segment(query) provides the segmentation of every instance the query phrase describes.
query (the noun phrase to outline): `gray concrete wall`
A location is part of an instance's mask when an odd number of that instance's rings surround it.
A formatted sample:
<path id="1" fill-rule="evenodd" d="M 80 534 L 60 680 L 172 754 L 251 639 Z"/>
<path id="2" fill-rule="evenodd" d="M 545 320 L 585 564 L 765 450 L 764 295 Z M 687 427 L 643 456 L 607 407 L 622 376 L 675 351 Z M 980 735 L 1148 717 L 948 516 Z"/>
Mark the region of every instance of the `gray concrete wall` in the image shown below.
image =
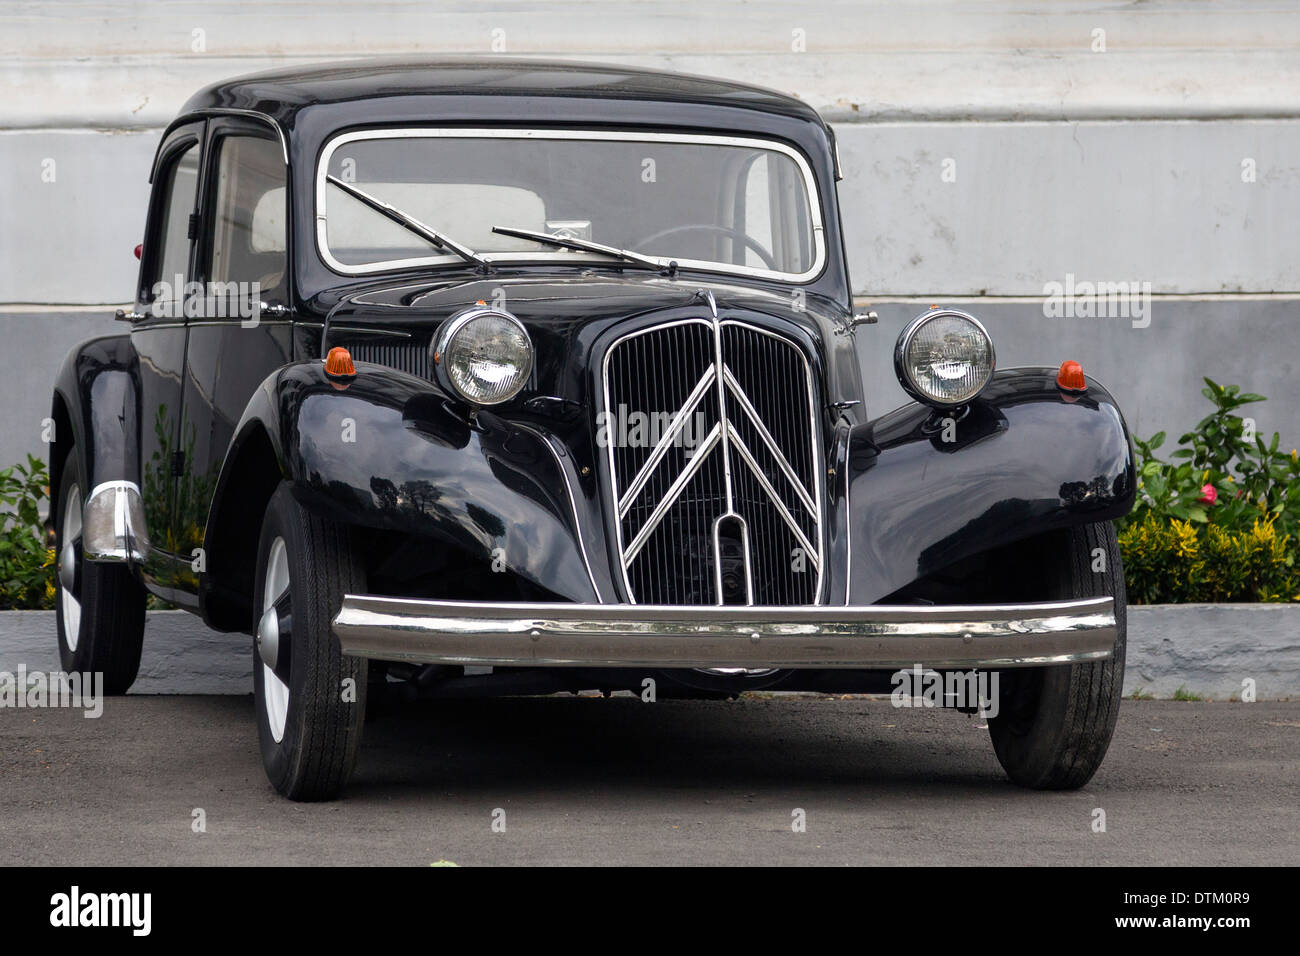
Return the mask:
<path id="1" fill-rule="evenodd" d="M 1169 433 L 1165 453 L 1213 407 L 1200 393 L 1202 375 L 1224 384 L 1236 382 L 1266 395 L 1268 401 L 1243 408 L 1241 414 L 1255 418 L 1257 432 L 1267 438 L 1279 431 L 1288 450 L 1300 442 L 1300 298 L 1227 296 L 1201 299 L 1171 298 L 1153 300 L 1150 326 L 1137 329 L 1125 318 L 1046 318 L 1040 301 L 978 300 L 940 297 L 936 300 L 867 299 L 880 317 L 878 325 L 860 327 L 856 334 L 873 414 L 901 405 L 906 398 L 897 383 L 892 364 L 892 346 L 905 324 L 934 300 L 972 311 L 984 321 L 995 343 L 998 366 L 1056 365 L 1073 358 L 1114 393 L 1132 431 L 1143 438 L 1163 429 Z"/>
<path id="2" fill-rule="evenodd" d="M 146 694 L 249 694 L 253 691 L 251 639 L 245 635 L 220 633 L 208 629 L 199 618 L 185 611 L 151 611 L 147 613 L 144 647 L 139 673 L 131 693 Z M 55 616 L 54 611 L 5 611 L 0 614 L 0 674 L 18 674 L 21 667 L 28 673 L 57 673 L 60 669 Z"/>
<path id="3" fill-rule="evenodd" d="M 1071 356 L 1115 391 L 1137 433 L 1180 432 L 1202 416 L 1201 374 L 1269 395 L 1256 414 L 1261 432 L 1281 431 L 1288 447 L 1300 444 L 1300 389 L 1292 375 L 1300 330 L 1300 7 L 1265 0 L 1205 4 L 1187 0 L 1137 4 L 983 2 L 904 3 L 782 0 L 609 3 L 507 0 L 492 4 L 323 0 L 309 8 L 290 2 L 184 4 L 39 0 L 0 7 L 0 339 L 10 360 L 0 387 L 0 465 L 37 451 L 51 379 L 65 349 L 80 338 L 118 329 L 107 316 L 132 293 L 147 190 L 146 174 L 161 129 L 195 88 L 220 78 L 272 66 L 373 54 L 472 53 L 570 57 L 678 69 L 766 83 L 805 98 L 835 123 L 846 179 L 839 186 L 853 287 L 883 318 L 859 335 L 872 407 L 881 411 L 903 400 L 887 360 L 893 337 L 907 318 L 934 302 L 963 305 L 989 321 L 1002 364 L 1053 364 Z M 1053 319 L 1043 315 L 1043 289 L 1070 276 L 1082 281 L 1149 283 L 1155 298 L 1150 326 L 1137 329 L 1124 319 Z"/>
<path id="4" fill-rule="evenodd" d="M 1300 298 L 1226 296 L 1206 299 L 1159 298 L 1153 302 L 1151 325 L 1140 329 L 1124 318 L 1045 318 L 1039 301 L 945 297 L 938 301 L 978 313 L 995 339 L 999 366 L 1056 365 L 1070 357 L 1110 388 L 1126 413 L 1131 430 L 1144 438 L 1162 429 L 1170 433 L 1170 443 L 1207 413 L 1211 405 L 1199 394 L 1202 374 L 1224 384 L 1234 381 L 1267 394 L 1268 401 L 1242 410 L 1255 418 L 1257 431 L 1267 437 L 1280 431 L 1286 449 L 1300 446 Z M 120 332 L 125 326 L 112 320 L 109 307 L 0 309 L 0 342 L 8 355 L 19 349 L 22 357 L 12 376 L 0 377 L 0 468 L 29 452 L 47 457 L 41 441 L 42 421 L 49 413 L 49 383 L 70 347 L 89 336 Z M 903 326 L 932 302 L 924 299 L 864 297 L 859 304 L 873 308 L 881 316 L 877 325 L 860 327 L 856 334 L 871 415 L 882 413 L 907 401 L 892 370 L 892 347 Z"/>
<path id="5" fill-rule="evenodd" d="M 1185 693 L 1217 700 L 1241 699 L 1248 681 L 1258 700 L 1300 697 L 1300 607 L 1281 605 L 1186 605 L 1133 606 L 1128 609 L 1128 646 L 1124 694 L 1142 693 L 1161 698 L 1173 697 L 1180 689 Z"/>

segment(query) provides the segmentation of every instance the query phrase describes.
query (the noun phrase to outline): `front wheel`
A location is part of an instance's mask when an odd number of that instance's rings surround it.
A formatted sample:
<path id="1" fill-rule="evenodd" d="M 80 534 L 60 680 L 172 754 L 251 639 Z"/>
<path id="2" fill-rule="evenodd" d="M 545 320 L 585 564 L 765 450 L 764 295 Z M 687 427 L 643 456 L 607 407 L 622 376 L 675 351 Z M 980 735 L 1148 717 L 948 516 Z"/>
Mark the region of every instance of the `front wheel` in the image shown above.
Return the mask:
<path id="1" fill-rule="evenodd" d="M 346 527 L 308 513 L 292 496 L 287 485 L 281 485 L 268 503 L 259 543 L 255 599 L 254 685 L 260 744 L 266 774 L 277 791 L 293 800 L 331 800 L 343 789 L 355 763 L 364 724 L 367 682 L 367 661 L 343 656 L 338 641 L 331 632 L 331 621 L 346 593 L 365 593 L 365 576 Z"/>
<path id="2" fill-rule="evenodd" d="M 1049 540 L 1043 556 L 1053 570 L 1048 600 L 1113 595 L 1117 635 L 1111 658 L 1096 662 L 1002 671 L 998 714 L 987 722 L 997 757 L 1013 783 L 1036 789 L 1077 789 L 1092 777 L 1106 754 L 1119 713 L 1125 665 L 1126 639 L 1126 595 L 1117 538 L 1113 524 L 1108 522 L 1074 527 Z"/>

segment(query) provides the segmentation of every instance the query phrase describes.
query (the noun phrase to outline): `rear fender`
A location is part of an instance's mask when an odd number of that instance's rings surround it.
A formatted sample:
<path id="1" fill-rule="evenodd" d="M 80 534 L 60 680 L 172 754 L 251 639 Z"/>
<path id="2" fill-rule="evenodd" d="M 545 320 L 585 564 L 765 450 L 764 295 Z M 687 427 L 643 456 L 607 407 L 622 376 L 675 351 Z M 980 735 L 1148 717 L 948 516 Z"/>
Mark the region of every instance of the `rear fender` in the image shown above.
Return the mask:
<path id="1" fill-rule="evenodd" d="M 140 393 L 137 357 L 128 334 L 92 339 L 75 347 L 65 360 L 56 379 L 52 410 L 54 429 L 49 466 L 51 492 L 57 493 L 67 450 L 75 444 L 81 460 L 82 474 L 88 486 L 83 495 L 105 481 L 122 480 L 140 486 Z"/>

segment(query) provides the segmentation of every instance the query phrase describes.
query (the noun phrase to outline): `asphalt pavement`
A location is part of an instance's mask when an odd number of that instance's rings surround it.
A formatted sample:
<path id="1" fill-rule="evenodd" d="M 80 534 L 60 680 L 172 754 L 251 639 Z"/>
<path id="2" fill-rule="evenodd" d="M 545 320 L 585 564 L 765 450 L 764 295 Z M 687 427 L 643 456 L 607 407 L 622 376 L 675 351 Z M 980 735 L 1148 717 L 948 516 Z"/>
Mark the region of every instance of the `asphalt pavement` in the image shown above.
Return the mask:
<path id="1" fill-rule="evenodd" d="M 342 801 L 295 805 L 273 793 L 260 766 L 252 699 L 247 697 L 132 696 L 108 700 L 101 718 L 85 719 L 78 710 L 0 709 L 0 858 L 7 864 L 595 864 L 1300 864 L 1300 702 L 1221 703 L 1125 700 L 1108 758 L 1086 789 L 1062 793 L 1025 792 L 1005 781 L 979 720 L 950 711 L 893 708 L 887 699 L 756 697 L 718 703 L 561 697 L 429 703 L 398 708 L 369 723 L 357 773 Z"/>

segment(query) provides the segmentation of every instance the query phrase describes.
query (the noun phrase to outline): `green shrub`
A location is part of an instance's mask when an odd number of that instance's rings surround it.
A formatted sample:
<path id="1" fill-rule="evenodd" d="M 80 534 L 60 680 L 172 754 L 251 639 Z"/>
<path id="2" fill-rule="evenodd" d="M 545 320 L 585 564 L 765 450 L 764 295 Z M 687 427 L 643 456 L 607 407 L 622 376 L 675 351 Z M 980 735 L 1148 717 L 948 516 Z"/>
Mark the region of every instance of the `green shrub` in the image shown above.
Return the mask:
<path id="1" fill-rule="evenodd" d="M 1198 525 L 1175 518 L 1164 518 L 1148 512 L 1138 522 L 1127 524 L 1118 534 L 1129 603 L 1270 602 L 1300 600 L 1300 567 L 1297 563 L 1295 541 L 1291 536 L 1278 533 L 1275 519 L 1259 519 L 1246 531 L 1234 531 L 1211 524 Z"/>
<path id="2" fill-rule="evenodd" d="M 55 587 L 55 557 L 53 549 L 46 547 L 44 529 L 39 513 L 39 503 L 48 497 L 48 475 L 42 461 L 28 454 L 26 466 L 19 464 L 0 470 L 0 609 L 46 609 L 54 607 Z"/>
<path id="3" fill-rule="evenodd" d="M 1267 400 L 1261 395 L 1241 392 L 1237 385 L 1220 386 L 1206 377 L 1202 394 L 1214 404 L 1214 410 L 1183 436 L 1167 462 L 1155 454 L 1166 438 L 1162 431 L 1146 441 L 1135 439 L 1139 485 L 1134 511 L 1120 522 L 1120 545 L 1131 603 L 1279 601 L 1300 600 L 1300 454 L 1280 450 L 1278 432 L 1267 443 L 1236 410 L 1245 405 Z"/>
<path id="4" fill-rule="evenodd" d="M 1276 520 L 1281 532 L 1295 536 L 1300 529 L 1300 454 L 1279 449 L 1280 435 L 1274 432 L 1269 443 L 1247 426 L 1247 421 L 1234 412 L 1242 406 L 1267 400 L 1255 393 L 1242 394 L 1236 385 L 1221 387 L 1207 377 L 1202 392 L 1216 407 L 1189 432 L 1179 437 L 1179 447 L 1170 454 L 1171 462 L 1160 459 L 1155 452 L 1165 443 L 1165 432 L 1160 432 L 1145 441 L 1135 438 L 1140 491 L 1129 522 L 1142 520 L 1147 513 L 1197 523 L 1210 522 L 1239 532 L 1250 528 L 1258 518 Z"/>

